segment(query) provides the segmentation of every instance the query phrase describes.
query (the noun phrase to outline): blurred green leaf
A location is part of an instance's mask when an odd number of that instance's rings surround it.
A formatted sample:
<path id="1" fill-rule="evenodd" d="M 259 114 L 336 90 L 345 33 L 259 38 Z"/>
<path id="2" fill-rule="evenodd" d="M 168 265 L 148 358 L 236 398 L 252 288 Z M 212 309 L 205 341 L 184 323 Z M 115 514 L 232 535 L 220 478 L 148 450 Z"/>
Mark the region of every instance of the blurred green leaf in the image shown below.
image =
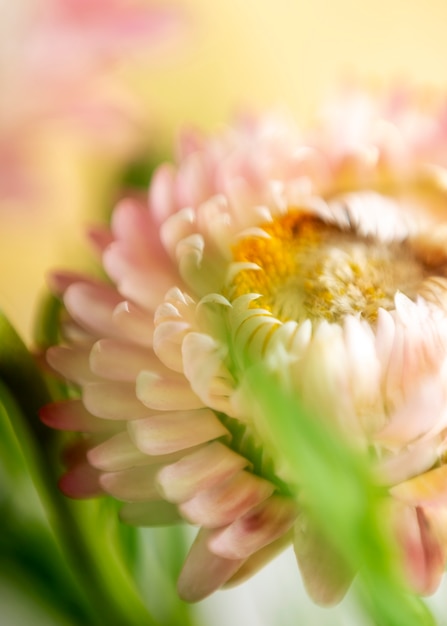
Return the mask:
<path id="1" fill-rule="evenodd" d="M 44 380 L 34 359 L 5 317 L 0 314 L 0 371 L 1 395 L 5 413 L 9 416 L 29 471 L 43 504 L 45 512 L 57 541 L 78 583 L 77 592 L 83 605 L 89 610 L 89 622 L 83 621 L 83 625 L 94 624 L 101 626 L 105 623 L 130 626 L 155 626 L 156 622 L 146 608 L 124 563 L 121 543 L 117 542 L 117 519 L 104 511 L 107 505 L 100 501 L 78 502 L 70 501 L 59 492 L 56 485 L 59 470 L 57 434 L 42 424 L 38 417 L 38 410 L 51 399 Z"/>
<path id="2" fill-rule="evenodd" d="M 161 624 L 171 625 L 192 626 L 196 623 L 194 617 L 194 608 L 180 599 L 177 592 L 176 583 L 185 559 L 188 549 L 188 543 L 184 525 L 153 528 L 143 528 L 139 530 L 142 552 L 140 563 L 139 578 L 143 593 L 145 588 L 153 611 Z M 155 580 L 157 581 L 156 587 L 150 582 Z"/>
<path id="3" fill-rule="evenodd" d="M 299 502 L 322 533 L 338 552 L 342 548 L 342 556 L 355 572 L 361 562 L 358 587 L 364 607 L 377 626 L 433 626 L 435 621 L 421 600 L 407 591 L 402 582 L 402 576 L 397 564 L 386 521 L 383 517 L 384 505 L 384 495 L 374 483 L 369 465 L 366 459 L 348 446 L 347 442 L 321 416 L 310 415 L 298 401 L 296 395 L 286 392 L 270 378 L 262 366 L 255 366 L 248 373 L 249 384 L 270 442 L 272 455 L 285 461 L 304 495 L 304 500 Z"/>
<path id="4" fill-rule="evenodd" d="M 51 293 L 46 293 L 42 298 L 35 317 L 33 337 L 35 344 L 41 352 L 49 347 L 58 343 L 60 339 L 60 319 L 62 307 L 62 301 Z"/>

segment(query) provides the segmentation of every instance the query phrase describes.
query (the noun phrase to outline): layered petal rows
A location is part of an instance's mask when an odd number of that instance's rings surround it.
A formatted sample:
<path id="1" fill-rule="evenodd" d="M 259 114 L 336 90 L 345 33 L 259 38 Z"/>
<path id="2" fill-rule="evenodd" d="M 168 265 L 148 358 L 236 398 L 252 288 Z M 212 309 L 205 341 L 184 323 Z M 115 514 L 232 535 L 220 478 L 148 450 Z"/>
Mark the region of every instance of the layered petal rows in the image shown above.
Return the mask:
<path id="1" fill-rule="evenodd" d="M 401 92 L 380 103 L 358 93 L 341 99 L 314 130 L 304 133 L 286 117 L 246 118 L 217 137 L 206 139 L 191 133 L 180 139 L 178 165 L 162 165 L 152 179 L 147 205 L 127 199 L 116 207 L 109 232 L 92 233 L 111 283 L 67 274 L 53 275 L 53 289 L 62 296 L 67 313 L 61 325 L 65 344 L 49 349 L 48 362 L 80 391 L 78 398 L 44 407 L 41 418 L 52 427 L 81 432 L 83 436 L 67 453 L 68 470 L 61 480 L 63 492 L 77 498 L 107 493 L 124 502 L 120 517 L 129 524 L 171 524 L 182 519 L 200 527 L 178 583 L 181 595 L 190 602 L 201 599 L 224 584 L 242 581 L 292 541 L 308 590 L 318 602 L 331 603 L 346 591 L 353 573 L 337 570 L 336 555 L 329 553 L 311 527 L 306 529 L 296 495 L 299 483 L 280 458 L 269 457 L 265 429 L 252 404 L 246 380 L 250 367 L 260 362 L 309 409 L 324 417 L 360 449 L 375 449 L 377 483 L 387 488 L 396 520 L 396 534 L 412 585 L 421 593 L 435 590 L 446 561 L 446 534 L 442 527 L 447 505 L 445 459 L 447 414 L 447 118 L 443 106 L 430 113 Z"/>

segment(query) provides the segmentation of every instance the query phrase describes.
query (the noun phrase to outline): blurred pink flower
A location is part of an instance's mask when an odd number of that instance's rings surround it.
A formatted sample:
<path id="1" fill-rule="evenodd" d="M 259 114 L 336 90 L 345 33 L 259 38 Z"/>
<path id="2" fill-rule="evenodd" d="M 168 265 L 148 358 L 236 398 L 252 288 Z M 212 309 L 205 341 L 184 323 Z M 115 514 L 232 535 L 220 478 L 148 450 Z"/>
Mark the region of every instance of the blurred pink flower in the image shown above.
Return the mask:
<path id="1" fill-rule="evenodd" d="M 129 90 L 117 80 L 115 94 L 105 87 L 104 81 L 113 65 L 128 61 L 132 58 L 157 51 L 157 47 L 172 35 L 178 34 L 181 17 L 175 9 L 138 0 L 36 0 L 16 3 L 2 9 L 3 29 L 0 47 L 0 86 L 3 94 L 0 109 L 0 197 L 29 197 L 35 189 L 32 168 L 33 151 L 46 124 L 56 120 L 70 121 L 88 136 L 93 144 L 98 144 L 126 158 L 139 142 L 139 132 L 145 123 L 144 114 Z"/>
<path id="2" fill-rule="evenodd" d="M 380 103 L 363 94 L 353 94 L 332 107 L 315 130 L 304 133 L 287 117 L 247 118 L 217 137 L 184 136 L 179 145 L 179 165 L 161 165 L 151 182 L 148 206 L 125 200 L 115 208 L 110 232 L 99 230 L 92 234 L 113 284 L 65 274 L 53 276 L 54 287 L 63 297 L 68 314 L 62 326 L 66 345 L 51 348 L 47 356 L 52 367 L 81 388 L 81 399 L 46 406 L 41 417 L 50 426 L 87 434 L 70 452 L 69 470 L 60 483 L 65 493 L 78 498 L 106 492 L 125 502 L 121 519 L 133 524 L 171 523 L 183 518 L 201 527 L 179 578 L 179 593 L 188 600 L 198 600 L 226 583 L 240 582 L 292 541 L 307 588 L 316 602 L 331 603 L 342 597 L 355 572 L 344 572 L 317 532 L 305 522 L 292 495 L 300 482 L 279 454 L 270 457 L 265 428 L 246 374 L 259 360 L 312 411 L 333 423 L 357 448 L 375 451 L 377 481 L 389 488 L 391 517 L 395 520 L 396 536 L 411 584 L 423 594 L 435 590 L 446 563 L 446 516 L 447 330 L 446 105 L 429 112 L 402 92 Z"/>

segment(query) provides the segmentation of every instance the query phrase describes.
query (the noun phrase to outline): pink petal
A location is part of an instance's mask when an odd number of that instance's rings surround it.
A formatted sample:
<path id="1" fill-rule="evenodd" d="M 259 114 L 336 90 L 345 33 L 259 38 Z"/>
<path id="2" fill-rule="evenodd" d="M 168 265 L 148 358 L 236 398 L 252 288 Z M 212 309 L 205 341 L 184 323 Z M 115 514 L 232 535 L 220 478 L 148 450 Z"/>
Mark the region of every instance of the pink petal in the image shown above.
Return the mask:
<path id="1" fill-rule="evenodd" d="M 102 487 L 106 492 L 120 500 L 132 502 L 139 502 L 147 500 L 159 500 L 160 496 L 156 484 L 156 478 L 157 474 L 160 469 L 160 465 L 151 465 L 147 466 L 135 467 L 119 471 L 100 474 L 100 483 Z"/>
<path id="2" fill-rule="evenodd" d="M 440 542 L 433 524 L 421 508 L 404 507 L 400 512 L 397 530 L 397 537 L 404 550 L 405 570 L 416 593 L 423 594 L 432 594 L 438 586 L 445 568 L 445 549 Z"/>
<path id="3" fill-rule="evenodd" d="M 99 376 L 112 380 L 133 382 L 136 379 L 140 371 L 147 369 L 149 370 L 154 368 L 156 371 L 160 369 L 160 362 L 151 349 L 139 347 L 128 343 L 122 342 L 112 339 L 102 339 L 95 344 L 92 349 L 90 355 L 90 367 L 93 372 Z"/>
<path id="4" fill-rule="evenodd" d="M 118 471 L 137 466 L 148 464 L 148 457 L 137 449 L 130 439 L 127 430 L 115 435 L 97 446 L 89 450 L 87 456 L 89 463 L 101 471 Z"/>
<path id="5" fill-rule="evenodd" d="M 433 467 L 438 458 L 438 454 L 439 440 L 435 439 L 428 442 L 420 440 L 412 446 L 387 457 L 386 456 L 377 461 L 374 468 L 374 473 L 381 484 L 390 485 L 394 485 L 428 470 Z"/>
<path id="6" fill-rule="evenodd" d="M 158 225 L 162 224 L 176 209 L 175 198 L 175 191 L 174 187 L 175 183 L 176 171 L 174 167 L 170 164 L 162 164 L 155 172 L 152 179 L 149 191 L 149 205 L 155 220 Z"/>
<path id="7" fill-rule="evenodd" d="M 218 419 L 213 412 L 207 409 L 199 409 L 201 410 L 166 412 L 147 418 L 129 422 L 128 427 L 131 438 L 139 449 L 146 454 L 153 455 L 168 454 L 179 450 L 183 450 L 229 434 L 227 430 Z"/>
<path id="8" fill-rule="evenodd" d="M 70 285 L 77 283 L 85 283 L 93 285 L 100 285 L 104 284 L 87 277 L 80 273 L 72 271 L 56 271 L 49 274 L 48 279 L 50 290 L 57 295 L 62 296 Z"/>
<path id="9" fill-rule="evenodd" d="M 207 528 L 215 528 L 227 525 L 245 514 L 273 494 L 274 488 L 273 484 L 246 471 L 242 471 L 223 483 L 213 488 L 198 493 L 192 499 L 181 504 L 179 509 L 184 517 L 193 524 L 197 524 Z"/>
<path id="10" fill-rule="evenodd" d="M 111 244 L 103 254 L 103 265 L 107 272 L 117 284 L 119 291 L 124 298 L 131 300 L 144 309 L 152 312 L 159 303 L 170 286 L 179 280 L 168 265 L 161 265 L 160 260 L 140 259 L 135 251 L 119 241 Z"/>
<path id="11" fill-rule="evenodd" d="M 58 484 L 61 491 L 67 496 L 74 499 L 81 499 L 94 498 L 103 495 L 103 490 L 99 482 L 99 472 L 93 468 L 87 463 L 75 467 L 61 477 Z"/>
<path id="12" fill-rule="evenodd" d="M 69 312 L 73 319 L 87 330 L 103 337 L 105 334 L 114 336 L 117 333 L 113 323 L 112 315 L 115 308 L 123 299 L 115 290 L 104 285 L 99 286 L 86 283 L 76 283 L 68 287 L 64 297 L 64 302 Z"/>
<path id="13" fill-rule="evenodd" d="M 47 425 L 56 429 L 71 431 L 77 431 L 83 433 L 93 433 L 112 432 L 122 428 L 122 423 L 118 421 L 110 421 L 95 417 L 88 412 L 80 400 L 69 400 L 49 404 L 43 407 L 40 412 L 40 419 Z"/>
<path id="14" fill-rule="evenodd" d="M 98 251 L 102 253 L 107 247 L 107 246 L 111 244 L 113 240 L 113 236 L 109 229 L 102 227 L 98 226 L 96 227 L 91 227 L 88 232 L 88 236 L 90 241 L 94 244 Z"/>
<path id="15" fill-rule="evenodd" d="M 85 447 L 83 441 L 80 446 L 76 446 L 68 452 L 70 457 L 69 462 L 70 468 L 59 480 L 59 487 L 66 496 L 77 499 L 96 497 L 103 494 L 103 491 L 100 484 L 100 475 L 99 471 L 91 467 L 85 458 Z"/>
<path id="16" fill-rule="evenodd" d="M 179 376 L 173 372 L 171 376 L 165 378 L 153 372 L 143 371 L 138 375 L 136 386 L 136 393 L 138 398 L 143 404 L 152 409 L 169 411 L 182 410 L 190 410 L 204 407 L 204 403 L 192 390 L 187 380 L 183 377 Z"/>
<path id="17" fill-rule="evenodd" d="M 214 487 L 231 477 L 248 465 L 248 461 L 219 442 L 213 442 L 186 456 L 176 463 L 165 467 L 159 472 L 158 481 L 161 492 L 166 499 L 173 502 L 184 502 L 190 499 L 200 491 Z"/>
<path id="18" fill-rule="evenodd" d="M 154 328 L 153 318 L 139 308 L 135 304 L 125 301 L 117 305 L 113 312 L 112 316 L 114 325 L 122 338 L 143 346 L 151 347 Z"/>
<path id="19" fill-rule="evenodd" d="M 150 416 L 154 413 L 140 402 L 135 395 L 135 386 L 129 383 L 113 383 L 92 383 L 84 386 L 82 398 L 85 406 L 89 412 L 98 417 L 113 420 L 130 420 L 139 419 Z"/>
<path id="20" fill-rule="evenodd" d="M 210 177 L 207 165 L 206 155 L 197 151 L 184 155 L 181 166 L 178 171 L 176 183 L 177 201 L 179 207 L 189 207 L 187 206 L 197 207 L 214 193 L 210 183 Z"/>
<path id="21" fill-rule="evenodd" d="M 127 431 L 122 431 L 88 451 L 87 456 L 90 463 L 99 470 L 107 472 L 114 471 L 119 471 L 133 467 L 142 466 L 155 465 L 160 466 L 175 463 L 185 456 L 183 451 L 178 451 L 167 454 L 151 455 L 141 452 L 133 443 Z M 196 450 L 198 448 L 192 448 L 191 452 Z"/>
<path id="22" fill-rule="evenodd" d="M 269 499 L 252 509 L 246 514 L 224 529 L 215 531 L 210 536 L 208 544 L 211 551 L 225 558 L 240 559 L 245 559 L 255 552 L 277 539 L 291 528 L 296 518 L 296 507 L 292 500 L 274 494 Z"/>
<path id="23" fill-rule="evenodd" d="M 230 578 L 231 578 L 243 563 L 243 559 L 225 559 L 214 554 L 208 549 L 209 531 L 202 529 L 199 532 L 191 548 L 180 575 L 177 586 L 179 596 L 184 600 L 188 602 L 196 602 L 203 599 L 218 589 Z"/>
<path id="24" fill-rule="evenodd" d="M 446 419 L 441 420 L 442 415 L 447 412 L 443 389 L 437 377 L 433 376 L 419 381 L 405 401 L 392 416 L 387 425 L 374 436 L 378 443 L 388 446 L 396 446 L 409 443 L 426 433 L 438 423 L 442 427 Z"/>
<path id="25" fill-rule="evenodd" d="M 182 208 L 181 210 L 175 213 L 164 222 L 160 229 L 160 238 L 164 246 L 171 256 L 171 257 L 176 258 L 176 252 L 177 246 L 181 241 L 195 233 L 197 228 L 195 224 L 195 214 L 192 208 Z"/>
<path id="26" fill-rule="evenodd" d="M 88 351 L 59 346 L 53 346 L 48 349 L 46 354 L 48 362 L 54 370 L 58 371 L 63 376 L 73 382 L 79 384 L 96 381 L 97 378 L 90 369 L 89 362 Z"/>
<path id="27" fill-rule="evenodd" d="M 289 531 L 281 536 L 277 539 L 263 548 L 262 548 L 248 558 L 232 577 L 225 583 L 225 587 L 228 588 L 240 584 L 252 576 L 269 562 L 272 560 L 291 544 L 293 537 L 293 532 Z"/>

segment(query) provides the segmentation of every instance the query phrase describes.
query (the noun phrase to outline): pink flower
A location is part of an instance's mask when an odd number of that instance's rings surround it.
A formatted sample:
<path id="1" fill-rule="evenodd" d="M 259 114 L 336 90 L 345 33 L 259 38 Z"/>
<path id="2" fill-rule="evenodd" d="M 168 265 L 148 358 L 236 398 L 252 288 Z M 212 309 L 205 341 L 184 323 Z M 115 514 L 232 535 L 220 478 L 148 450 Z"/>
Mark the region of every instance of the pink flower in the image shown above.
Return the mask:
<path id="1" fill-rule="evenodd" d="M 283 387 L 293 392 L 306 407 L 334 424 L 359 450 L 375 449 L 377 481 L 389 489 L 390 510 L 409 581 L 423 594 L 435 590 L 446 562 L 445 516 L 447 500 L 445 454 L 447 418 L 447 324 L 446 119 L 444 105 L 430 112 L 401 92 L 381 103 L 355 93 L 333 106 L 317 128 L 303 133 L 292 120 L 277 116 L 247 119 L 209 140 L 194 134 L 181 138 L 178 165 L 161 165 L 151 183 L 147 205 L 125 200 L 115 209 L 110 230 L 92 233 L 112 283 L 61 274 L 52 278 L 55 289 L 62 294 L 68 315 L 63 324 L 64 345 L 49 349 L 49 364 L 80 388 L 80 398 L 45 407 L 42 419 L 51 426 L 86 434 L 69 454 L 69 469 L 60 482 L 63 492 L 77 498 L 106 492 L 125 502 L 120 517 L 131 524 L 173 523 L 182 518 L 200 527 L 179 580 L 179 593 L 188 600 L 199 600 L 224 584 L 242 581 L 292 541 L 308 591 L 319 603 L 333 603 L 346 591 L 354 572 L 337 575 L 337 559 L 298 512 L 299 503 L 291 495 L 300 484 L 280 455 L 269 456 L 265 427 L 246 377 L 252 365 L 262 361 Z"/>
<path id="2" fill-rule="evenodd" d="M 30 4 L 16 3 L 2 10 L 5 32 L 0 45 L 0 84 L 2 91 L 0 110 L 0 195 L 6 198 L 29 198 L 35 194 L 38 186 L 32 171 L 33 155 L 45 125 L 54 120 L 70 121 L 109 151 L 126 156 L 135 149 L 144 119 L 144 114 L 128 89 L 116 79 L 113 89 L 106 81 L 113 66 L 154 51 L 165 39 L 179 30 L 180 16 L 173 8 L 164 8 L 136 0 L 38 0 Z"/>

